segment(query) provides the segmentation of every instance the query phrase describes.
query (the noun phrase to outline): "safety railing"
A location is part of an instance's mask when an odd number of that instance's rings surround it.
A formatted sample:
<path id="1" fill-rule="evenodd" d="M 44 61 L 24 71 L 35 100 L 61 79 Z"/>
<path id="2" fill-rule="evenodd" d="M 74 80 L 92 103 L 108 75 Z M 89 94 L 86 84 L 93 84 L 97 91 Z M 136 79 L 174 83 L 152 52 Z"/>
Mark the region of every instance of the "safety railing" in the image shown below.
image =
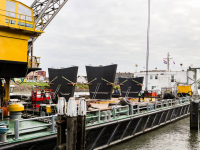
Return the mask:
<path id="1" fill-rule="evenodd" d="M 88 112 L 93 113 L 95 112 L 95 115 L 91 116 L 91 114 L 88 118 L 88 116 L 85 118 L 90 119 L 94 119 L 95 118 L 96 119 L 97 117 L 97 121 L 100 122 L 101 113 L 99 109 L 91 111 Z"/>
<path id="2" fill-rule="evenodd" d="M 56 131 L 55 128 L 55 117 L 57 117 L 57 115 L 52 115 L 52 116 L 36 117 L 37 118 L 26 119 L 18 120 L 20 119 L 15 119 L 15 124 L 14 128 L 15 136 L 15 140 L 18 140 L 19 138 L 19 131 L 31 129 L 36 128 L 42 127 L 46 127 L 51 126 L 51 132 L 55 132 Z M 20 122 L 31 121 L 42 119 L 46 119 L 47 118 L 51 118 L 51 123 L 47 124 L 45 124 L 34 126 L 23 128 L 19 128 L 19 124 Z"/>
<path id="3" fill-rule="evenodd" d="M 42 31 L 43 24 L 43 20 L 39 18 L 33 17 L 35 16 L 30 16 L 22 14 L 16 13 L 17 12 L 8 11 L 0 9 L 0 20 L 4 22 L 0 22 L 1 25 L 4 25 L 9 27 L 13 27 L 15 28 L 28 30 L 33 31 Z M 37 28 L 36 26 L 40 26 L 40 28 Z M 35 24 L 37 21 L 38 23 L 35 25 Z"/>
<path id="4" fill-rule="evenodd" d="M 145 113 L 149 113 L 149 112 L 158 110 L 163 109 L 168 109 L 166 108 L 182 105 L 190 102 L 190 98 L 188 97 L 184 97 L 186 98 L 176 99 L 169 99 L 158 101 L 153 102 L 155 103 L 147 103 L 147 102 L 135 104 L 135 105 L 118 106 L 114 106 L 113 105 L 112 110 L 102 111 L 102 113 L 99 109 L 92 111 L 87 112 L 86 121 L 87 119 L 87 124 L 90 123 L 92 124 L 96 122 L 97 123 L 101 123 L 112 120 L 119 119 L 123 116 L 123 117 L 127 117 L 135 115 L 137 115 Z"/>
<path id="5" fill-rule="evenodd" d="M 40 68 L 40 59 L 41 57 L 32 56 L 28 56 L 28 68 Z"/>
<path id="6" fill-rule="evenodd" d="M 118 117 L 121 113 L 122 114 L 126 113 L 126 116 L 129 116 L 129 106 L 127 105 L 125 106 L 120 106 L 114 107 L 112 108 L 113 112 L 113 119 L 116 119 L 118 114 Z M 122 108 L 126 108 L 126 110 L 122 110 Z"/>

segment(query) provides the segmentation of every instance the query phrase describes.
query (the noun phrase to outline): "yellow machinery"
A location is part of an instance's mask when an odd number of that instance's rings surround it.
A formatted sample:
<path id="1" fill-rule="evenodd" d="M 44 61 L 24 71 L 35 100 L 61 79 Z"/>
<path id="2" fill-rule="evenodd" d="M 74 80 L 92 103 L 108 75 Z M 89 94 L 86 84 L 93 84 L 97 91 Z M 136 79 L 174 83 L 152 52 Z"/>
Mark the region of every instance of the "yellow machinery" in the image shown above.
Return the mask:
<path id="1" fill-rule="evenodd" d="M 47 105 L 46 108 L 46 113 L 52 113 L 52 110 L 50 105 Z"/>
<path id="2" fill-rule="evenodd" d="M 191 85 L 184 85 L 182 86 L 177 86 L 178 90 L 177 89 L 177 93 L 179 97 L 184 96 L 190 95 L 191 97 L 192 94 Z"/>
<path id="3" fill-rule="evenodd" d="M 30 71 L 40 70 L 40 58 L 33 56 L 28 56 L 28 39 L 40 36 L 44 32 L 40 29 L 37 29 L 35 23 L 38 18 L 33 17 L 33 10 L 29 7 L 20 2 L 13 0 L 0 0 L 0 78 L 6 78 L 6 90 L 5 99 L 9 101 L 9 92 L 10 78 L 25 77 Z"/>
<path id="4" fill-rule="evenodd" d="M 13 103 L 15 104 L 10 104 L 7 108 L 7 109 L 10 113 L 10 119 L 20 119 L 21 117 L 21 111 L 24 111 L 24 106 L 23 105 L 18 103 Z"/>
<path id="5" fill-rule="evenodd" d="M 13 103 L 15 104 L 10 104 L 7 108 L 8 111 L 13 112 L 19 112 L 24 110 L 24 106 L 23 105 L 18 103 Z"/>

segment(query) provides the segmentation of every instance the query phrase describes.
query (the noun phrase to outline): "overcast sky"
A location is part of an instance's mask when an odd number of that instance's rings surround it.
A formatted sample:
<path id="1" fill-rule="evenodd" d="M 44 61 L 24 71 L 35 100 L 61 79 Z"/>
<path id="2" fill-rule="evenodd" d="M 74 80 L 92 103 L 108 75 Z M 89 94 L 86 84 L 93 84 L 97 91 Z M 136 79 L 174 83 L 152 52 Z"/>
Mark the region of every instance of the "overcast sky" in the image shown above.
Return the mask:
<path id="1" fill-rule="evenodd" d="M 109 65 L 112 63 L 118 64 L 117 71 L 124 72 L 134 72 L 136 69 L 134 64 L 138 64 L 138 70 L 144 70 L 146 60 L 148 7 L 148 0 L 69 0 L 45 30 L 45 33 L 38 38 L 34 44 L 34 56 L 41 56 L 41 65 L 42 69 L 47 71 L 47 68 L 54 66 L 55 67 L 71 67 L 72 65 L 79 66 L 78 75 L 86 75 L 85 66 L 90 64 L 94 66 L 103 65 Z M 150 39 L 150 48 L 149 69 L 165 69 L 168 67 L 163 63 L 163 59 L 167 56 L 168 51 L 176 64 L 174 66 L 171 60 L 171 70 L 180 70 L 180 63 L 182 63 L 185 68 L 192 64 L 195 67 L 200 67 L 199 59 L 200 55 L 200 0 L 151 0 L 151 16 Z M 33 0 L 19 0 L 29 6 L 32 4 Z"/>

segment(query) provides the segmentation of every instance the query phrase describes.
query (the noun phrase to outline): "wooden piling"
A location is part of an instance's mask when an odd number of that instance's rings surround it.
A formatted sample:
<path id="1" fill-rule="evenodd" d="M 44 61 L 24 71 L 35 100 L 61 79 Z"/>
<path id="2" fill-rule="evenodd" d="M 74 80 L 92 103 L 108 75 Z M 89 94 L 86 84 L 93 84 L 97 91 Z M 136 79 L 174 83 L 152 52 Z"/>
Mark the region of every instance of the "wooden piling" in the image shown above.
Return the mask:
<path id="1" fill-rule="evenodd" d="M 199 113 L 199 103 L 200 105 L 199 100 L 193 100 L 195 101 L 191 101 L 190 117 L 190 129 L 193 129 L 198 130 L 199 128 L 199 119 L 200 121 L 199 116 L 200 118 Z"/>
<path id="2" fill-rule="evenodd" d="M 80 114 L 77 118 L 77 145 L 76 150 L 85 150 L 86 133 L 86 116 L 80 116 Z"/>
<path id="3" fill-rule="evenodd" d="M 78 113 L 77 122 L 78 122 L 77 127 L 77 145 L 76 150 L 85 150 L 86 134 L 86 113 L 87 111 L 85 98 L 80 98 L 79 101 Z"/>
<path id="4" fill-rule="evenodd" d="M 76 150 L 77 136 L 77 104 L 75 100 L 75 98 L 70 98 L 68 102 L 67 111 L 67 145 L 66 150 Z"/>
<path id="5" fill-rule="evenodd" d="M 60 150 L 66 150 L 66 132 L 67 124 L 66 109 L 66 102 L 65 98 L 61 97 L 58 100 L 58 107 L 57 105 L 58 110 L 57 123 L 56 121 L 57 125 L 57 149 Z"/>
<path id="6" fill-rule="evenodd" d="M 65 118 L 61 118 L 61 116 L 58 116 L 59 120 L 55 123 L 57 123 L 57 149 L 60 150 L 66 150 L 66 134 L 64 133 L 66 133 L 65 129 L 66 131 L 66 120 Z"/>
<path id="7" fill-rule="evenodd" d="M 67 119 L 67 146 L 66 150 L 76 150 L 77 134 L 77 117 L 72 117 L 68 116 Z"/>

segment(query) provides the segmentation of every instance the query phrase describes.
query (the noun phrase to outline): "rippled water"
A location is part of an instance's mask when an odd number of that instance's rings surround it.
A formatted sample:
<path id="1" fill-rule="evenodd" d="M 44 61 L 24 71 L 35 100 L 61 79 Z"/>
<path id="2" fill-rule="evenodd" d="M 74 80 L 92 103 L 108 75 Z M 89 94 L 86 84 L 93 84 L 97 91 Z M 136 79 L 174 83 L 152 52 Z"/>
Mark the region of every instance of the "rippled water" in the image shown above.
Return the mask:
<path id="1" fill-rule="evenodd" d="M 193 130 L 190 130 L 190 121 L 188 116 L 187 118 L 185 118 L 175 122 L 162 127 L 151 131 L 146 133 L 139 136 L 137 136 L 129 140 L 106 149 L 107 150 L 136 150 L 134 149 L 141 150 L 200 150 L 200 135 L 197 131 Z"/>

